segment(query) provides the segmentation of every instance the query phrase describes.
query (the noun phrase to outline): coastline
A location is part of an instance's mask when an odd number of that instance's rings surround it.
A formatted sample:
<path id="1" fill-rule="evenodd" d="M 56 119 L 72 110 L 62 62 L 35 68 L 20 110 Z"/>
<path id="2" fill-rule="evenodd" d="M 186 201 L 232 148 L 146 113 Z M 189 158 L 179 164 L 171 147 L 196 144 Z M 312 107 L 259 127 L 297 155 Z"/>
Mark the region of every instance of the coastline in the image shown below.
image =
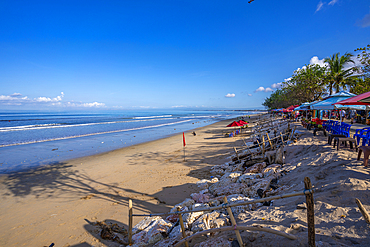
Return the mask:
<path id="1" fill-rule="evenodd" d="M 186 162 L 183 161 L 182 134 L 176 134 L 166 138 L 135 145 L 112 151 L 75 159 L 22 172 L 0 176 L 0 189 L 2 193 L 2 197 L 0 218 L 2 222 L 0 238 L 0 245 L 5 246 L 47 246 L 54 242 L 58 246 L 73 246 L 79 243 L 96 244 L 93 246 L 103 246 L 93 228 L 88 222 L 114 220 L 127 228 L 127 205 L 129 197 L 133 199 L 135 213 L 166 212 L 173 206 L 183 200 L 198 189 L 194 183 L 203 178 L 209 178 L 209 168 L 214 165 L 225 163 L 238 138 L 227 138 L 222 135 L 222 131 L 231 120 L 223 120 L 213 124 L 191 130 L 186 132 Z M 194 137 L 190 131 L 194 131 L 198 134 Z M 259 115 L 253 115 L 251 119 L 255 118 Z"/>
<path id="2" fill-rule="evenodd" d="M 4 127 L 5 135 L 0 141 L 8 144 L 0 146 L 0 174 L 9 174 L 15 172 L 27 170 L 52 163 L 56 163 L 65 162 L 72 159 L 103 153 L 122 148 L 167 137 L 197 128 L 209 125 L 225 119 L 223 115 L 219 118 L 210 115 L 209 118 L 203 118 L 207 115 L 198 115 L 193 119 L 194 114 L 180 115 L 176 114 L 171 118 L 163 123 L 157 124 L 157 120 L 162 121 L 167 115 L 154 117 L 153 114 L 138 114 L 135 115 L 144 115 L 144 117 L 131 117 L 131 119 L 139 119 L 138 122 L 130 122 L 121 121 L 121 115 L 113 115 L 107 125 L 106 124 L 100 125 L 101 119 L 86 119 L 79 121 L 79 129 L 86 124 L 96 126 L 84 132 L 85 134 L 76 135 L 76 129 L 71 135 L 58 132 L 61 127 L 55 127 L 54 121 L 61 124 L 61 121 L 71 124 L 77 121 L 72 118 L 67 121 L 59 116 L 54 120 L 49 121 L 49 129 L 53 132 L 43 132 L 42 122 L 36 122 L 29 120 L 25 126 L 21 126 L 22 131 L 10 131 L 8 130 L 16 127 Z M 41 138 L 36 138 L 33 131 L 39 132 Z M 177 117 L 183 118 L 181 122 L 170 119 L 177 119 Z M 121 126 L 116 126 L 116 124 L 124 124 Z M 22 138 L 25 142 L 19 142 Z M 114 130 L 112 129 L 119 127 L 119 129 Z M 230 119 L 234 116 L 228 116 Z M 51 139 L 46 138 L 48 135 Z M 109 132 L 107 128 L 111 129 Z"/>

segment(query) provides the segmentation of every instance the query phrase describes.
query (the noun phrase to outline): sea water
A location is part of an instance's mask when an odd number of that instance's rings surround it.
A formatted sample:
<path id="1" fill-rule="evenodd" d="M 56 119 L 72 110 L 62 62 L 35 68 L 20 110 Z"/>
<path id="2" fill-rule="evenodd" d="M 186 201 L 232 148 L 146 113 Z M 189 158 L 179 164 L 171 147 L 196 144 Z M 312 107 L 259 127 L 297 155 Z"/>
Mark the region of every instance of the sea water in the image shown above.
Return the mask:
<path id="1" fill-rule="evenodd" d="M 256 112 L 228 111 L 196 111 L 153 110 L 149 111 L 73 112 L 0 112 L 0 173 L 8 173 L 45 165 L 59 163 L 69 159 L 87 156 L 162 138 L 185 131 L 214 123 L 218 121 L 243 115 L 249 115 Z"/>

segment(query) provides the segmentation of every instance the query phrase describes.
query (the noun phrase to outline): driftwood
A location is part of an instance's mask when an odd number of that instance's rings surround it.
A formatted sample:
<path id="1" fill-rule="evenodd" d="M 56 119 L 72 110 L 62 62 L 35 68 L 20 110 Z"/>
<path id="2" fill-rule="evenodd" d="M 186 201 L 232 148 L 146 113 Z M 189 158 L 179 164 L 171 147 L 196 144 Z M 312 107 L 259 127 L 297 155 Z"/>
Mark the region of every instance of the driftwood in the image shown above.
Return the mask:
<path id="1" fill-rule="evenodd" d="M 176 244 L 175 247 L 179 247 L 187 241 L 189 241 L 197 237 L 211 233 L 218 232 L 229 231 L 236 230 L 257 231 L 261 231 L 270 233 L 282 236 L 292 240 L 296 240 L 298 238 L 297 237 L 291 234 L 286 233 L 268 228 L 264 228 L 260 226 L 243 226 L 237 225 L 239 226 L 229 226 L 217 228 L 214 228 L 202 231 L 194 234 L 183 239 Z"/>
<path id="2" fill-rule="evenodd" d="M 363 206 L 360 200 L 356 198 L 355 201 L 356 199 L 356 204 L 358 205 L 359 209 L 361 212 L 367 224 L 370 224 L 370 217 L 366 210 Z"/>

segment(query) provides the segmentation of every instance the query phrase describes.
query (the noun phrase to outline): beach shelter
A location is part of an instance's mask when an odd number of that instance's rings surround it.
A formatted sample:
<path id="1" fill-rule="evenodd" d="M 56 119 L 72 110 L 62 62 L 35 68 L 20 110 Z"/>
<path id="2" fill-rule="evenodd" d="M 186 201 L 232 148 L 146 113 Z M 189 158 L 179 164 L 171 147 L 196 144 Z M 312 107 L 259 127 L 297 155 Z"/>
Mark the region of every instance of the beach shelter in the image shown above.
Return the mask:
<path id="1" fill-rule="evenodd" d="M 290 112 L 294 111 L 295 108 L 299 106 L 300 105 L 292 105 L 282 110 L 284 112 Z"/>
<path id="2" fill-rule="evenodd" d="M 342 91 L 327 97 L 323 100 L 311 105 L 310 108 L 310 109 L 317 110 L 334 110 L 336 109 L 334 104 L 340 101 L 341 101 L 357 95 L 348 92 Z"/>
<path id="3" fill-rule="evenodd" d="M 341 101 L 335 103 L 335 105 L 370 105 L 370 92 L 367 92 L 350 98 L 345 99 Z"/>
<path id="4" fill-rule="evenodd" d="M 308 102 L 306 102 L 302 104 L 294 109 L 295 111 L 308 110 L 310 105 L 310 103 Z"/>
<path id="5" fill-rule="evenodd" d="M 336 107 L 340 109 L 341 108 L 349 109 L 364 110 L 366 111 L 366 121 L 367 119 L 368 106 L 370 105 L 370 92 L 368 92 L 349 98 L 345 99 L 336 103 L 335 104 Z"/>

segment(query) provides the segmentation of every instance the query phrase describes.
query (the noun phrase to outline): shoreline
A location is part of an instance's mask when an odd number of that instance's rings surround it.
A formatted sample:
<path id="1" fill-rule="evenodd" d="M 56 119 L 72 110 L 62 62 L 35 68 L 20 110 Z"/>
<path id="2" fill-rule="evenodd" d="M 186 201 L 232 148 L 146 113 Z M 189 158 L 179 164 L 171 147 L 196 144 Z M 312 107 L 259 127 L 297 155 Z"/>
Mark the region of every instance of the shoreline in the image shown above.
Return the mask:
<path id="1" fill-rule="evenodd" d="M 0 229 L 0 246 L 48 246 L 53 242 L 58 246 L 72 246 L 79 243 L 96 244 L 93 246 L 108 246 L 103 245 L 89 222 L 112 220 L 127 228 L 128 217 L 127 212 L 128 198 L 133 199 L 135 213 L 165 212 L 194 192 L 199 191 L 194 182 L 210 177 L 209 170 L 211 166 L 224 163 L 229 157 L 235 142 L 242 141 L 237 137 L 231 138 L 222 136 L 222 129 L 227 130 L 226 124 L 232 120 L 228 119 L 186 132 L 186 162 L 183 162 L 182 143 L 182 134 L 176 134 L 165 138 L 90 156 L 73 159 L 55 164 L 12 174 L 1 174 L 0 179 L 0 189 L 2 197 L 0 218 L 2 222 Z M 190 131 L 194 131 L 198 134 L 194 137 Z M 251 121 L 259 116 L 253 114 Z M 140 221 L 139 217 L 134 223 Z"/>
<path id="2" fill-rule="evenodd" d="M 208 119 L 203 121 L 192 121 L 181 124 L 169 125 L 149 130 L 150 127 L 127 132 L 126 130 L 112 133 L 96 134 L 92 134 L 84 137 L 70 138 L 63 138 L 59 140 L 45 141 L 32 143 L 21 145 L 13 145 L 1 147 L 0 160 L 3 160 L 0 164 L 0 174 L 10 174 L 17 172 L 25 171 L 49 164 L 53 163 L 64 162 L 74 159 L 111 151 L 150 141 L 154 141 L 184 132 L 203 127 L 216 123 L 223 120 Z M 260 115 L 260 113 L 251 115 Z M 13 155 L 8 155 L 10 153 Z"/>

